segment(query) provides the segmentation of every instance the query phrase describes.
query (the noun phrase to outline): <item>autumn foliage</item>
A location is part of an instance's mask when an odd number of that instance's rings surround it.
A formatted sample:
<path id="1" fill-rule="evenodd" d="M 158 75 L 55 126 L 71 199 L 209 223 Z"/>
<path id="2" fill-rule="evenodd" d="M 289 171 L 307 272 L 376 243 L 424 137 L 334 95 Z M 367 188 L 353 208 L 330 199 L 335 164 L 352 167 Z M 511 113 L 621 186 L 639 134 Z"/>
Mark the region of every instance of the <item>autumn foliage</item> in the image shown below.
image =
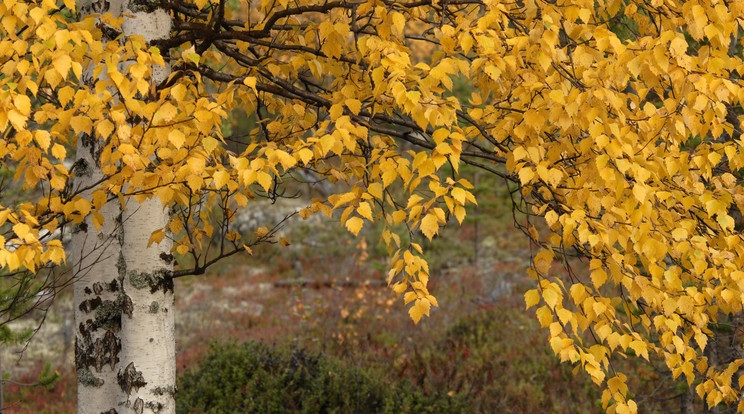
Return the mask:
<path id="1" fill-rule="evenodd" d="M 420 240 L 436 237 L 442 225 L 465 219 L 466 207 L 476 203 L 471 183 L 457 175 L 461 164 L 472 164 L 519 187 L 515 196 L 527 219 L 517 223 L 539 248 L 530 271 L 536 286 L 525 294 L 527 306 L 537 306 L 537 318 L 550 333 L 549 343 L 561 360 L 585 370 L 604 390 L 603 401 L 609 412 L 636 412 L 622 373 L 613 371 L 612 358 L 629 356 L 664 360 L 675 377 L 683 375 L 709 406 L 740 403 L 741 343 L 734 358 L 710 360 L 707 353 L 719 323 L 740 317 L 744 300 L 744 246 L 741 235 L 744 200 L 740 122 L 744 65 L 739 33 L 744 24 L 742 2 L 465 0 L 395 2 L 383 0 L 355 1 L 168 2 L 175 23 L 171 39 L 119 35 L 127 19 L 92 13 L 81 19 L 74 0 L 5 1 L 0 6 L 0 158 L 23 195 L 0 198 L 0 265 L 13 274 L 40 274 L 65 260 L 62 243 L 50 236 L 63 227 L 79 225 L 87 215 L 100 226 L 102 205 L 156 197 L 174 212 L 169 226 L 151 235 L 151 243 L 173 237 L 176 257 L 191 257 L 197 273 L 216 259 L 246 249 L 272 235 L 268 228 L 243 236 L 229 227 L 233 214 L 257 196 L 277 198 L 284 183 L 301 168 L 337 183 L 337 193 L 314 201 L 299 215 L 326 214 L 357 235 L 369 221 L 384 223 L 382 238 L 391 256 L 387 281 L 403 298 L 415 323 L 438 304 L 428 290 L 429 271 Z M 98 156 L 102 175 L 93 189 L 75 187 L 70 178 L 87 174 L 84 163 L 64 164 L 80 136 L 106 142 Z M 230 113 L 248 114 L 256 128 L 247 136 L 233 136 L 222 125 Z M 574 255 L 585 260 L 590 269 L 563 281 L 550 273 L 556 259 L 568 267 Z M 173 73 L 160 85 L 150 81 L 152 73 L 167 65 Z M 455 93 L 455 83 L 464 80 L 474 88 L 469 97 Z M 151 8 L 145 0 L 132 7 Z"/>

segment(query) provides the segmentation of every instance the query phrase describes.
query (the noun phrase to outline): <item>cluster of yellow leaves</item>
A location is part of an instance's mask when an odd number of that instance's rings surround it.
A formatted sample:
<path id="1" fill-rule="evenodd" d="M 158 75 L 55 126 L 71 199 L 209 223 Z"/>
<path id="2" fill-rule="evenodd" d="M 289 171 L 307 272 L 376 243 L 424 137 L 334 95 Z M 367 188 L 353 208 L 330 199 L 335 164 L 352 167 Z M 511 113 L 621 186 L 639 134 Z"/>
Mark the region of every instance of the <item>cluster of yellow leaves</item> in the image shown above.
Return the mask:
<path id="1" fill-rule="evenodd" d="M 33 3 L 11 0 L 0 4 L 0 55 L 3 63 L 0 69 L 0 155 L 4 171 L 14 171 L 13 181 L 22 183 L 8 192 L 22 192 L 45 182 L 47 189 L 41 202 L 17 202 L 0 206 L 0 224 L 6 231 L 0 238 L 0 265 L 14 272 L 22 267 L 32 271 L 48 263 L 60 264 L 66 259 L 60 241 L 50 239 L 62 220 L 78 222 L 91 211 L 91 201 L 72 197 L 62 198 L 59 193 L 64 190 L 70 173 L 63 163 L 67 155 L 67 145 L 71 138 L 69 131 L 70 125 L 91 124 L 89 120 L 74 109 L 65 110 L 83 104 L 88 111 L 96 103 L 82 104 L 85 93 L 79 94 L 72 82 L 66 80 L 71 76 L 81 78 L 83 70 L 81 63 L 70 56 L 83 55 L 96 40 L 90 30 L 92 20 L 68 26 L 59 18 L 48 14 L 58 6 L 52 1 Z M 58 90 L 56 102 L 51 104 L 50 94 L 51 90 Z"/>
<path id="2" fill-rule="evenodd" d="M 725 315 L 742 313 L 741 267 L 744 263 L 744 252 L 734 216 L 744 207 L 740 173 L 742 162 L 740 132 L 729 116 L 738 116 L 744 94 L 739 78 L 744 69 L 740 49 L 729 49 L 733 38 L 737 43 L 744 19 L 742 5 L 701 2 L 662 5 L 663 14 L 650 13 L 642 4 L 608 2 L 600 9 L 578 3 L 565 9 L 543 7 L 524 47 L 534 50 L 535 63 L 525 82 L 511 90 L 526 89 L 534 97 L 508 118 L 515 144 L 506 155 L 508 168 L 518 175 L 525 197 L 534 199 L 533 212 L 544 216 L 552 232 L 542 240 L 544 248 L 534 259 L 532 274 L 539 286 L 525 295 L 528 307 L 543 303 L 536 312 L 543 326 L 550 328 L 550 344 L 561 359 L 580 365 L 598 383 L 606 383 L 603 402 L 611 412 L 636 412 L 636 405 L 626 398 L 625 376 L 618 374 L 608 380 L 611 353 L 663 358 L 675 378 L 683 374 L 689 384 L 699 380 L 696 390 L 709 406 L 740 401 L 740 388 L 730 382 L 744 360 L 718 365 L 710 364 L 704 350 L 713 334 L 710 327 Z M 563 252 L 571 245 L 590 258 L 589 273 L 571 284 L 550 275 L 555 250 Z M 599 23 L 606 16 L 619 16 L 632 24 L 628 38 L 622 39 L 608 25 Z M 503 86 L 511 68 L 507 64 L 498 74 Z M 590 332 L 598 343 L 585 340 Z M 667 16 L 654 21 L 649 16 Z"/>
<path id="3" fill-rule="evenodd" d="M 543 303 L 536 315 L 550 332 L 550 345 L 561 358 L 584 369 L 599 384 L 605 384 L 604 403 L 610 412 L 636 412 L 636 404 L 627 398 L 626 378 L 621 372 L 609 376 L 611 356 L 633 354 L 647 359 L 662 358 L 673 373 L 701 383 L 695 390 L 711 405 L 738 400 L 739 391 L 729 384 L 740 360 L 721 367 L 708 364 L 704 349 L 712 333 L 709 327 L 722 315 L 742 312 L 741 268 L 744 262 L 734 213 L 742 210 L 740 133 L 729 118 L 736 115 L 744 95 L 738 79 L 744 67 L 737 43 L 742 24 L 742 5 L 700 2 L 646 4 L 620 1 L 524 2 L 524 6 L 495 1 L 461 7 L 450 21 L 432 21 L 432 10 L 425 7 L 407 9 L 365 1 L 355 6 L 355 13 L 368 18 L 373 31 L 354 32 L 354 16 L 331 12 L 323 19 L 299 18 L 285 22 L 303 27 L 295 33 L 283 33 L 282 41 L 323 52 L 287 53 L 266 50 L 270 75 L 255 67 L 235 70 L 271 83 L 273 77 L 294 85 L 299 72 L 327 86 L 319 95 L 326 110 L 313 111 L 302 101 L 273 96 L 273 130 L 297 139 L 282 143 L 293 150 L 310 149 L 314 155 L 305 162 L 330 177 L 348 182 L 352 190 L 315 203 L 308 212 L 341 210 L 340 222 L 356 235 L 366 220 L 379 219 L 389 226 L 382 236 L 392 255 L 389 278 L 396 292 L 403 293 L 414 321 L 429 312 L 432 301 L 426 288 L 429 272 L 418 243 L 402 245 L 396 224 L 432 239 L 451 212 L 461 221 L 466 203 L 474 202 L 465 182 L 445 179 L 440 167 L 451 162 L 455 174 L 462 159 L 486 161 L 486 166 L 502 162 L 520 185 L 533 214 L 544 216 L 553 233 L 540 240 L 545 249 L 535 257 L 534 276 L 538 287 L 525 295 L 529 306 Z M 568 283 L 549 272 L 555 252 L 576 248 L 591 261 L 588 276 Z M 468 78 L 476 88 L 467 101 L 452 95 L 454 77 Z M 418 38 L 437 44 L 428 56 L 415 56 L 411 52 Z M 315 125 L 310 138 L 297 132 L 296 116 Z M 257 7 L 258 16 L 270 16 L 276 6 L 268 1 Z M 385 122 L 413 132 L 379 127 Z"/>
<path id="4" fill-rule="evenodd" d="M 722 315 L 744 313 L 744 252 L 739 223 L 744 204 L 741 170 L 744 164 L 738 115 L 742 112 L 744 61 L 739 40 L 744 23 L 744 6 L 738 2 L 531 1 L 467 0 L 438 4 L 380 2 L 256 1 L 226 15 L 234 38 L 201 51 L 187 40 L 164 55 L 135 35 L 106 41 L 100 27 L 118 28 L 125 17 L 99 16 L 68 24 L 52 1 L 30 2 L 9 0 L 0 5 L 0 133 L 0 160 L 27 189 L 43 188 L 35 201 L 0 206 L 0 224 L 10 237 L 0 237 L 0 264 L 12 270 L 65 260 L 60 244 L 43 238 L 66 222 L 79 223 L 89 214 L 97 226 L 103 219 L 97 210 L 111 200 L 157 198 L 176 213 L 168 227 L 152 234 L 151 243 L 174 236 L 174 251 L 183 254 L 198 249 L 214 236 L 213 209 L 219 207 L 228 221 L 258 193 L 273 197 L 278 186 L 298 168 L 308 168 L 336 183 L 339 193 L 314 201 L 300 216 L 321 212 L 357 235 L 369 221 L 384 224 L 382 238 L 391 256 L 388 283 L 403 299 L 416 323 L 438 303 L 427 289 L 430 272 L 418 235 L 431 241 L 452 216 L 462 224 L 468 205 L 476 203 L 471 184 L 458 175 L 461 163 L 472 164 L 517 183 L 530 214 L 545 217 L 549 235 L 530 227 L 529 235 L 543 246 L 530 271 L 537 285 L 524 296 L 550 334 L 550 346 L 561 359 L 584 370 L 605 389 L 602 400 L 609 412 L 636 412 L 623 374 L 610 371 L 612 357 L 630 355 L 663 360 L 676 378 L 682 374 L 709 406 L 740 401 L 742 384 L 733 384 L 742 360 L 716 366 L 704 353 Z M 87 198 L 67 181 L 85 168 L 68 169 L 63 162 L 80 134 L 104 141 L 98 159 L 103 176 Z M 241 144 L 229 147 L 221 125 L 236 108 L 256 117 L 259 125 Z M 555 257 L 572 249 L 587 259 L 588 273 L 566 281 L 550 271 Z M 189 25 L 210 23 L 219 2 L 192 1 Z M 158 89 L 152 80 L 152 73 L 167 64 L 176 69 Z M 466 79 L 473 89 L 469 96 L 458 96 L 457 79 Z M 236 244 L 242 235 L 226 231 L 225 237 Z M 271 234 L 265 228 L 253 234 L 260 239 Z"/>

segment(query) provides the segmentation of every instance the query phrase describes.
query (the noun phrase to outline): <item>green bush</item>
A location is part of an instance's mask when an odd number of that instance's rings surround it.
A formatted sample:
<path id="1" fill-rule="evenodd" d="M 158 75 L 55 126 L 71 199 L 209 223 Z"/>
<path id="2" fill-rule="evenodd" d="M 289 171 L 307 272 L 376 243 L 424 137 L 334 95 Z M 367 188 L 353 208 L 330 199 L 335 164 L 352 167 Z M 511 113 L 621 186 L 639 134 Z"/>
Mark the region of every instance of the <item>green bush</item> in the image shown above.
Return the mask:
<path id="1" fill-rule="evenodd" d="M 243 344 L 212 344 L 207 354 L 202 360 L 199 367 L 188 371 L 179 378 L 177 405 L 177 413 L 279 413 L 290 412 L 313 413 L 429 413 L 468 412 L 464 396 L 456 394 L 426 396 L 409 382 L 402 380 L 394 384 L 385 383 L 380 374 L 367 368 L 349 365 L 328 357 L 313 354 L 301 349 L 272 348 L 261 343 L 247 342 Z"/>

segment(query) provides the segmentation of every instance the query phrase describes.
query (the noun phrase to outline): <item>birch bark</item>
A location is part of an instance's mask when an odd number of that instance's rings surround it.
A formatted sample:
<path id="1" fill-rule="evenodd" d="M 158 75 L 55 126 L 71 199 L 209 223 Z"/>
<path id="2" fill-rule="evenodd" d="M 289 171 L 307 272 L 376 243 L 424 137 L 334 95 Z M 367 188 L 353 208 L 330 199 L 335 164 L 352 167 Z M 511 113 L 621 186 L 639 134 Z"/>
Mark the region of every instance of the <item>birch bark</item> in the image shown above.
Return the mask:
<path id="1" fill-rule="evenodd" d="M 166 237 L 159 245 L 146 246 L 151 232 L 168 223 L 168 212 L 157 198 L 152 198 L 141 204 L 130 199 L 124 208 L 117 202 L 107 203 L 101 212 L 105 223 L 97 230 L 89 219 L 75 229 L 72 242 L 76 276 L 74 288 L 76 331 L 75 359 L 78 378 L 78 413 L 175 413 L 175 351 L 172 268 L 168 255 L 171 247 Z M 87 0 L 79 3 L 83 14 L 111 14 L 126 17 L 121 29 L 125 36 L 140 35 L 148 42 L 170 36 L 171 18 L 158 1 L 142 0 Z M 102 178 L 98 157 L 104 144 L 101 137 L 83 136 L 79 140 L 76 155 L 77 160 L 75 170 L 77 186 L 91 186 Z M 153 67 L 153 82 L 160 82 L 168 76 L 168 69 Z"/>

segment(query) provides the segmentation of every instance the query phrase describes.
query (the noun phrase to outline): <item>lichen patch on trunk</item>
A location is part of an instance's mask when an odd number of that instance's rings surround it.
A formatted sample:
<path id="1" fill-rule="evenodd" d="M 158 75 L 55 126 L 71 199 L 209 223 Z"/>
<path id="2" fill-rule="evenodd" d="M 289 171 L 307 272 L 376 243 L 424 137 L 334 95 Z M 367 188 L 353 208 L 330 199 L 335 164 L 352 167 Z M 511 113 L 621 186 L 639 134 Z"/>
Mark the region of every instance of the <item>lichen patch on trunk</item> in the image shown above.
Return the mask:
<path id="1" fill-rule="evenodd" d="M 166 292 L 173 291 L 172 271 L 165 269 L 160 269 L 153 272 L 141 272 L 129 271 L 129 280 L 132 286 L 136 289 L 144 289 L 149 287 L 152 294 L 160 290 Z"/>

